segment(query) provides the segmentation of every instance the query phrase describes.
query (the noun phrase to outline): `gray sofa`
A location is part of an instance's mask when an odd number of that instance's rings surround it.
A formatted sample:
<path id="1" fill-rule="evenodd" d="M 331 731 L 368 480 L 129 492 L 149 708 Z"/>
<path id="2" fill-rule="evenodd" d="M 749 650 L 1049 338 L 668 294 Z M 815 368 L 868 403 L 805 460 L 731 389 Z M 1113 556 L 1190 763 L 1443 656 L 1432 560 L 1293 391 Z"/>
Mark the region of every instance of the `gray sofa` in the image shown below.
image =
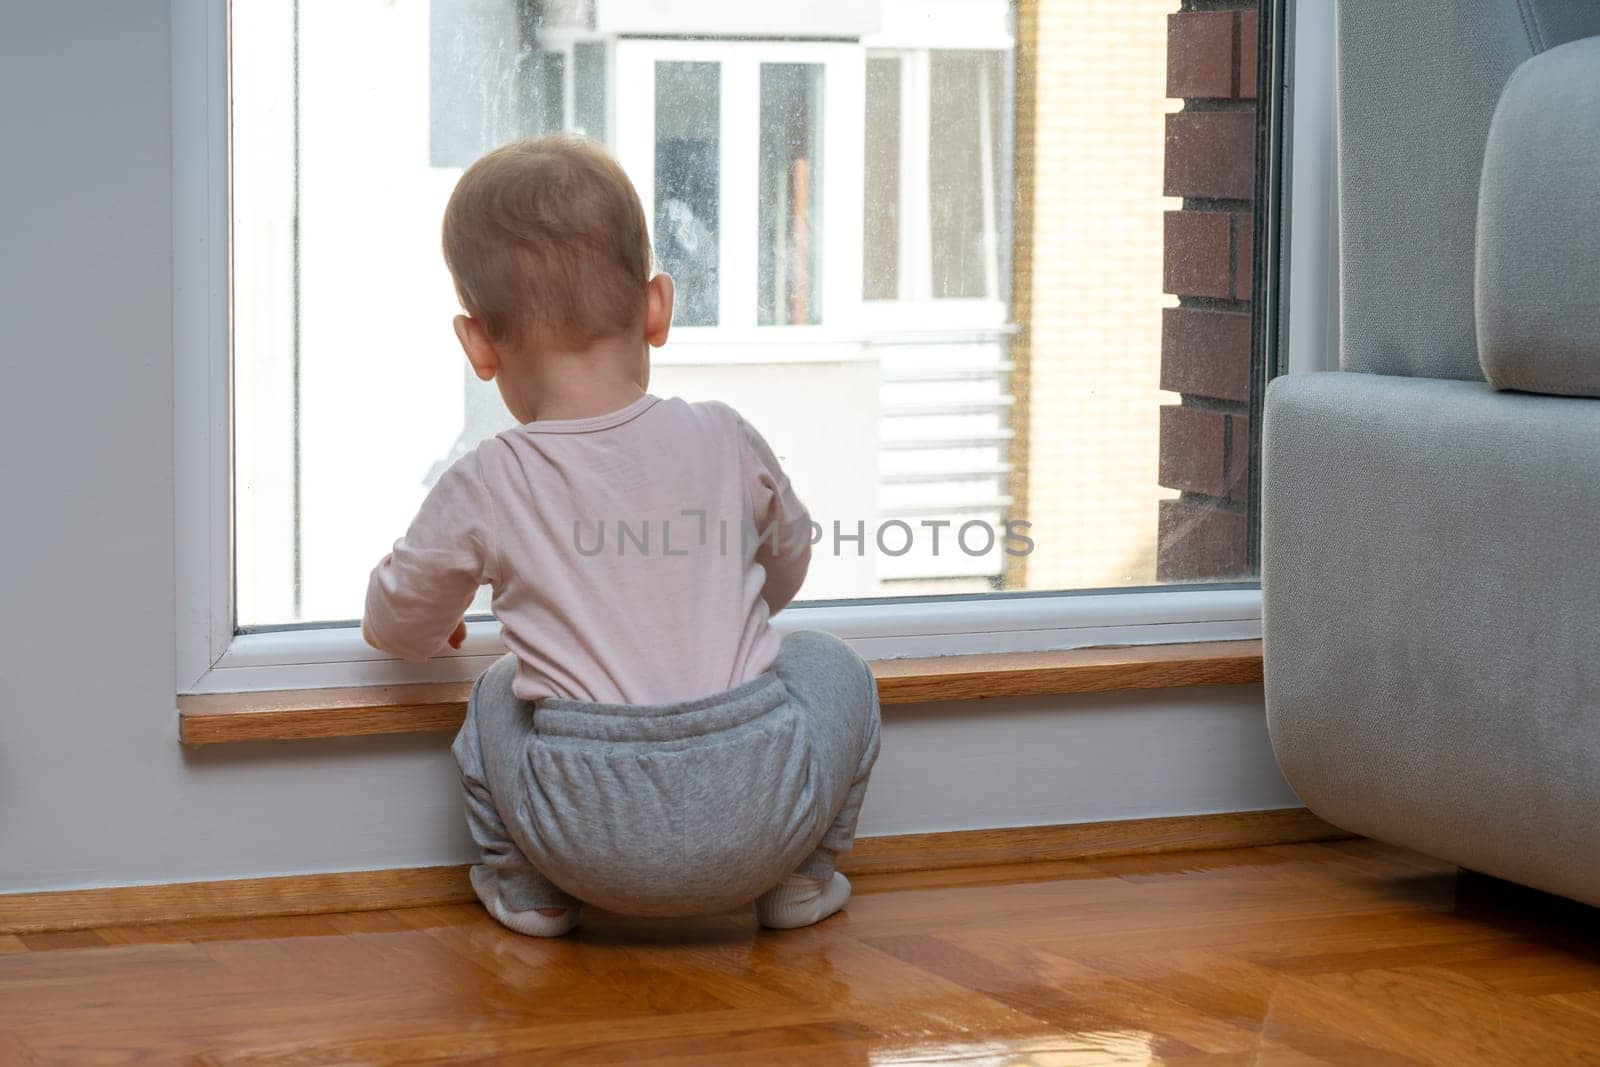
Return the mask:
<path id="1" fill-rule="evenodd" d="M 1274 749 L 1288 781 L 1313 811 L 1340 827 L 1444 858 L 1466 867 L 1600 905 L 1600 381 L 1600 0 L 1340 0 L 1338 11 L 1342 371 L 1278 378 L 1267 391 L 1263 432 L 1263 566 L 1267 713 Z"/>

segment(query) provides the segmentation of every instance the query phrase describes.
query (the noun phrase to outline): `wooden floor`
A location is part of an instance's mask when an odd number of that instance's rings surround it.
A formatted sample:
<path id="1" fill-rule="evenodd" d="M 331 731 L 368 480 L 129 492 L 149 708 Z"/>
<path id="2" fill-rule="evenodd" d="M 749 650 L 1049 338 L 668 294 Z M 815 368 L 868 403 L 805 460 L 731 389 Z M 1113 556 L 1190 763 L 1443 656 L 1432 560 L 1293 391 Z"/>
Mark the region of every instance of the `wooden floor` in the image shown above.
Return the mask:
<path id="1" fill-rule="evenodd" d="M 1369 842 L 1350 842 L 862 878 L 848 912 L 810 930 L 759 934 L 748 916 L 669 923 L 590 916 L 577 936 L 546 943 L 502 931 L 474 906 L 0 937 L 0 1065 L 40 1062 L 525 1062 L 571 1064 L 1021 1064 L 1600 1063 L 1600 918 L 1597 912 Z"/>

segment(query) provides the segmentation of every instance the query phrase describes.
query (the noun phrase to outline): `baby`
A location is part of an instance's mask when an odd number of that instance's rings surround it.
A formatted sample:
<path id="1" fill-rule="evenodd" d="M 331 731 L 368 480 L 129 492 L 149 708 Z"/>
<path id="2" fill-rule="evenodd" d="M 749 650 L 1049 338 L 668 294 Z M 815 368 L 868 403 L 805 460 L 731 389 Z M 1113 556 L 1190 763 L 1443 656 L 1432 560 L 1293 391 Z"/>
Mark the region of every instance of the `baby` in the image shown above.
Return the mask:
<path id="1" fill-rule="evenodd" d="M 811 519 L 765 440 L 730 407 L 650 395 L 650 349 L 668 341 L 674 282 L 654 271 L 642 204 L 621 167 L 592 142 L 558 137 L 514 143 L 491 153 L 466 170 L 450 199 L 443 225 L 444 255 L 466 314 L 453 320 L 456 334 L 477 377 L 494 382 L 518 426 L 485 441 L 442 474 L 407 532 L 371 575 L 362 629 L 368 643 L 406 659 L 423 659 L 465 639 L 464 613 L 485 583 L 509 653 L 479 677 L 453 750 L 461 769 L 470 831 L 482 852 L 470 875 L 477 895 L 498 922 L 527 935 L 557 936 L 575 927 L 583 903 L 641 917 L 705 914 L 751 904 L 766 927 L 812 925 L 843 907 L 851 886 L 834 868 L 836 854 L 849 848 L 879 742 L 877 692 L 869 669 L 846 644 L 820 631 L 778 635 L 770 622 L 802 585 L 810 559 Z"/>

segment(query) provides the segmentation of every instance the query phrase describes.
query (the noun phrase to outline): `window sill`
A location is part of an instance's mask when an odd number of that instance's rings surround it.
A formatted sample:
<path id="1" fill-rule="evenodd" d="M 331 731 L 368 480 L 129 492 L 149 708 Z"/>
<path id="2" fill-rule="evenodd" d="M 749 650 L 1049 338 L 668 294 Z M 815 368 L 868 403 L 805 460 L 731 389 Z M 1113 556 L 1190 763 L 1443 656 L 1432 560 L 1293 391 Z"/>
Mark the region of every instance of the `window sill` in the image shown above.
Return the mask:
<path id="1" fill-rule="evenodd" d="M 882 704 L 889 705 L 1148 689 L 1256 683 L 1262 680 L 1262 646 L 1258 640 L 878 660 L 872 662 Z M 181 742 L 194 745 L 252 741 L 305 739 L 424 732 L 454 732 L 461 724 L 472 682 L 310 689 L 178 696 Z"/>

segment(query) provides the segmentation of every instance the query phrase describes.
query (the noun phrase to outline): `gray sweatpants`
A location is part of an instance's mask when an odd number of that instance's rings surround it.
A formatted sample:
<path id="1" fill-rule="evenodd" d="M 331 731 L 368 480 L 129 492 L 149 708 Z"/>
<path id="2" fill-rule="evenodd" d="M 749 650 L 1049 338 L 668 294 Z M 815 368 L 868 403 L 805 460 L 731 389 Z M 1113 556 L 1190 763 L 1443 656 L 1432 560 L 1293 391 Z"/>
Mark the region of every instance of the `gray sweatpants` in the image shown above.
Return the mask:
<path id="1" fill-rule="evenodd" d="M 516 661 L 508 654 L 478 679 L 453 750 L 461 768 L 469 826 L 482 854 L 470 874 L 477 895 L 516 911 L 586 902 L 613 912 L 642 916 L 681 916 L 722 912 L 750 902 L 793 872 L 824 879 L 833 869 L 836 854 L 851 847 L 860 806 L 880 744 L 877 690 L 867 665 L 843 642 L 827 633 L 803 631 L 787 635 L 772 670 L 722 694 L 673 705 L 618 705 L 549 698 L 530 704 L 511 694 Z"/>

